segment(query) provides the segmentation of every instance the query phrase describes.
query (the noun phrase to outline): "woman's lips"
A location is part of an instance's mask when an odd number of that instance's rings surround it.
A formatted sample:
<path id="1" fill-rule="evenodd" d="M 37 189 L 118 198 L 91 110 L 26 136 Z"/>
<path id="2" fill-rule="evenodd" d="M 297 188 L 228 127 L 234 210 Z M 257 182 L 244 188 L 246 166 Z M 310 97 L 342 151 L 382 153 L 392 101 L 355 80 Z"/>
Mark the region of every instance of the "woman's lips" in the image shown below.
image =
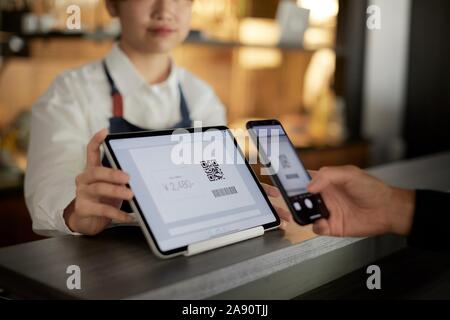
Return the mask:
<path id="1" fill-rule="evenodd" d="M 175 31 L 175 29 L 164 27 L 159 27 L 155 28 L 151 28 L 150 31 L 154 35 L 163 37 L 168 36 L 174 33 Z"/>

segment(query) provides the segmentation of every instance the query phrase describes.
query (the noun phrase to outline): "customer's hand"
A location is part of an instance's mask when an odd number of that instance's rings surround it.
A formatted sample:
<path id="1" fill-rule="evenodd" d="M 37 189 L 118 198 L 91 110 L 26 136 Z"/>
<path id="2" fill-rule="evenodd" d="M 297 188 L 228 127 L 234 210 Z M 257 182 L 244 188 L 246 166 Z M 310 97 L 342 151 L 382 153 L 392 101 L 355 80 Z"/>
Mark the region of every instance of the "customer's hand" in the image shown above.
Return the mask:
<path id="1" fill-rule="evenodd" d="M 313 178 L 307 189 L 312 193 L 320 193 L 330 213 L 330 218 L 317 220 L 313 226 L 314 232 L 319 235 L 342 236 L 367 236 L 391 233 L 402 235 L 408 235 L 411 228 L 414 209 L 415 192 L 408 190 L 391 187 L 354 166 L 345 166 L 341 167 L 325 167 L 316 172 L 312 173 Z"/>
<path id="2" fill-rule="evenodd" d="M 128 214 L 120 210 L 123 200 L 131 200 L 134 194 L 126 186 L 130 176 L 121 171 L 103 167 L 101 163 L 100 146 L 108 134 L 107 130 L 103 129 L 93 136 L 87 147 L 87 162 L 85 170 L 76 178 L 76 197 L 64 211 L 64 217 L 66 224 L 72 231 L 89 235 L 94 235 L 99 233 L 107 227 L 113 219 L 122 222 L 130 222 L 134 220 Z"/>

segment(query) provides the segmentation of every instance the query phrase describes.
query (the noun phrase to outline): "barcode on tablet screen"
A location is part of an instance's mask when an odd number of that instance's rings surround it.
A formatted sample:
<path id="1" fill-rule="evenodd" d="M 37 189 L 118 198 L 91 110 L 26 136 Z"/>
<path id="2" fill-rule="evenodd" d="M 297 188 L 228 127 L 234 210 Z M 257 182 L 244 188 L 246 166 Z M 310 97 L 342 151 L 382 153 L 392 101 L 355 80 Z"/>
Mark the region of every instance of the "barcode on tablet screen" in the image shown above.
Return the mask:
<path id="1" fill-rule="evenodd" d="M 229 195 L 236 194 L 237 192 L 236 188 L 233 186 L 231 187 L 227 187 L 219 189 L 212 190 L 212 192 L 215 198 Z"/>

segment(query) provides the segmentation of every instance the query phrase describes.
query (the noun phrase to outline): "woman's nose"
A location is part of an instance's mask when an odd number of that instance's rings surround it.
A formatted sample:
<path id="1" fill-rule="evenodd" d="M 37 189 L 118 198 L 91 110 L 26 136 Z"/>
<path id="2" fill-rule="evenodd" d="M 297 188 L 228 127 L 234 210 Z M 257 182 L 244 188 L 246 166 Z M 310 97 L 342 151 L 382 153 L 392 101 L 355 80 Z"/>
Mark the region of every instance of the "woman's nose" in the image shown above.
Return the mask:
<path id="1" fill-rule="evenodd" d="M 153 5 L 151 14 L 151 18 L 155 20 L 168 21 L 172 21 L 174 17 L 174 9 L 175 3 L 173 3 L 177 1 L 171 0 L 154 0 L 154 4 Z"/>

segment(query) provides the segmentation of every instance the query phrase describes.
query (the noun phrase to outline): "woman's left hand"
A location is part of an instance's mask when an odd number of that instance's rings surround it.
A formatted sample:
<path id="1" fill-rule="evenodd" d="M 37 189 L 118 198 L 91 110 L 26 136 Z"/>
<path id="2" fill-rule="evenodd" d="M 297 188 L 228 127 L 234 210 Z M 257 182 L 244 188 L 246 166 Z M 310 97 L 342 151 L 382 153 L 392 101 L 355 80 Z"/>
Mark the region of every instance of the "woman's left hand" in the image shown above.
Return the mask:
<path id="1" fill-rule="evenodd" d="M 283 208 L 282 208 L 271 201 L 273 206 L 281 220 L 281 224 L 280 227 L 281 229 L 285 229 L 288 222 L 292 221 L 292 216 L 290 212 Z M 261 183 L 265 191 L 269 198 L 277 198 L 281 197 L 281 194 L 278 188 L 264 183 Z"/>

